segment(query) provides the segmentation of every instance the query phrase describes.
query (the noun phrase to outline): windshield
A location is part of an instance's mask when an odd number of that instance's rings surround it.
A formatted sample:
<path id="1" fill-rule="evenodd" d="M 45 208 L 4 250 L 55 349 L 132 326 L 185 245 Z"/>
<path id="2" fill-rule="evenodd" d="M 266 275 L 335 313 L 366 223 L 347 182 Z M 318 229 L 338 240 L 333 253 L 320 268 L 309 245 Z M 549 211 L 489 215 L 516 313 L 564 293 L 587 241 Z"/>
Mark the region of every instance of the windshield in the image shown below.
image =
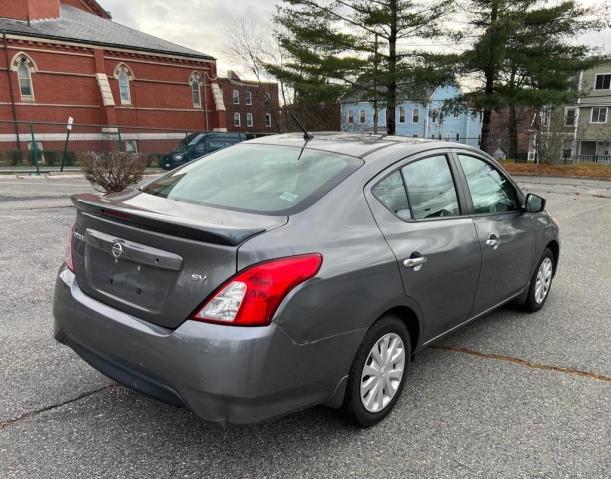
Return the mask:
<path id="1" fill-rule="evenodd" d="M 195 134 L 190 134 L 177 145 L 173 151 L 173 152 L 178 153 L 184 153 L 186 152 L 188 147 L 190 147 L 200 138 L 201 134 L 197 133 L 193 133 Z"/>
<path id="2" fill-rule="evenodd" d="M 145 186 L 142 192 L 174 200 L 264 214 L 287 214 L 306 207 L 324 195 L 362 165 L 362 159 L 316 150 L 305 150 L 295 147 L 253 144 L 241 144 L 217 152 L 195 161 L 180 169 L 168 174 Z"/>

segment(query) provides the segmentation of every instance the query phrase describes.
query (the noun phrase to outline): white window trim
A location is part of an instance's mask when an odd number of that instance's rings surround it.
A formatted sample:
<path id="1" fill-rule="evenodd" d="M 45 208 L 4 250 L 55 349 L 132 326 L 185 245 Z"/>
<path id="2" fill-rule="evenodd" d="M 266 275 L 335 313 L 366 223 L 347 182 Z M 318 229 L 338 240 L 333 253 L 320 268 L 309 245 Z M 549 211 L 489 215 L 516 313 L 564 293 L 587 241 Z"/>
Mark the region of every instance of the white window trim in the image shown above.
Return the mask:
<path id="1" fill-rule="evenodd" d="M 131 82 L 135 79 L 133 72 L 127 64 L 123 63 L 119 63 L 115 68 L 114 73 L 114 78 L 117 80 L 119 88 L 119 97 L 121 105 L 130 106 L 132 105 L 131 86 Z M 128 95 L 128 99 L 124 99 L 121 93 L 121 82 L 120 78 L 122 73 L 126 74 L 128 82 L 128 87 L 127 91 Z"/>
<path id="2" fill-rule="evenodd" d="M 254 124 L 253 118 L 253 114 L 250 112 L 248 112 L 246 121 L 247 125 L 248 128 L 252 128 Z"/>
<path id="3" fill-rule="evenodd" d="M 251 106 L 253 104 L 252 99 L 252 92 L 253 91 L 249 90 L 245 92 L 245 103 L 247 106 Z"/>
<path id="4" fill-rule="evenodd" d="M 606 124 L 608 120 L 609 107 L 603 107 L 593 106 L 592 109 L 590 119 L 590 123 L 593 124 Z M 597 109 L 599 110 L 604 109 L 605 111 L 605 120 L 604 122 L 600 121 L 594 121 L 594 110 Z"/>
<path id="5" fill-rule="evenodd" d="M 399 107 L 399 123 L 401 124 L 405 124 L 407 120 L 407 109 L 403 107 Z M 401 118 L 403 113 L 403 121 Z"/>
<path id="6" fill-rule="evenodd" d="M 192 99 L 193 107 L 197 109 L 202 109 L 202 76 L 197 72 L 195 72 L 191 75 L 189 83 L 191 88 L 191 95 Z M 196 81 L 198 85 L 198 94 L 199 102 L 194 102 L 194 94 L 195 90 L 194 87 Z"/>
<path id="7" fill-rule="evenodd" d="M 32 73 L 32 69 L 30 65 L 29 58 L 25 57 L 19 61 L 19 64 L 17 68 L 17 77 L 19 90 L 22 101 L 29 102 L 34 102 L 35 100 L 34 89 L 33 84 Z M 21 87 L 21 80 L 22 80 L 20 76 L 19 69 L 21 65 L 25 65 L 28 73 L 28 78 L 30 93 L 32 94 L 28 95 L 23 94 Z"/>
<path id="8" fill-rule="evenodd" d="M 359 113 L 359 124 L 366 124 L 366 116 L 367 118 L 366 111 L 364 110 L 360 110 Z"/>
<path id="9" fill-rule="evenodd" d="M 412 124 L 419 124 L 420 114 L 420 108 L 415 107 L 412 111 Z M 417 118 L 417 120 L 414 119 Z"/>
<path id="10" fill-rule="evenodd" d="M 10 62 L 10 70 L 16 73 L 17 79 L 17 83 L 22 101 L 25 102 L 31 103 L 35 102 L 35 94 L 33 80 L 33 75 L 39 71 L 36 63 L 31 56 L 23 51 L 20 51 L 13 56 Z M 29 72 L 29 86 L 30 84 L 31 95 L 21 95 L 21 86 L 18 69 L 24 60 Z"/>
<path id="11" fill-rule="evenodd" d="M 576 127 L 578 123 L 578 111 L 577 107 L 565 107 L 564 118 L 564 126 L 567 127 Z M 574 120 L 574 124 L 570 125 L 567 123 L 568 113 L 569 110 L 573 110 L 575 111 Z"/>
<path id="12" fill-rule="evenodd" d="M 192 96 L 193 104 L 194 108 L 200 108 L 202 107 L 201 94 L 201 84 L 199 80 L 198 79 L 194 79 L 191 84 Z M 194 99 L 195 87 L 196 82 L 197 84 L 197 90 L 199 93 L 197 103 Z"/>
<path id="13" fill-rule="evenodd" d="M 132 104 L 131 97 L 131 88 L 129 75 L 127 71 L 126 70 L 122 70 L 119 74 L 119 93 L 122 105 L 130 105 Z M 126 92 L 127 94 L 127 98 L 124 98 L 123 92 L 122 91 L 121 78 L 122 74 L 127 80 L 127 88 Z"/>
<path id="14" fill-rule="evenodd" d="M 348 115 L 347 120 L 348 124 L 354 124 L 354 110 L 348 110 Z"/>
<path id="15" fill-rule="evenodd" d="M 240 113 L 236 112 L 235 111 L 233 121 L 234 127 L 241 127 L 241 117 Z M 236 121 L 237 119 L 237 123 Z"/>
<path id="16" fill-rule="evenodd" d="M 271 128 L 272 126 L 272 116 L 270 113 L 266 113 L 265 116 L 265 124 L 266 128 Z"/>
<path id="17" fill-rule="evenodd" d="M 234 89 L 232 93 L 232 101 L 234 105 L 239 105 L 240 103 L 240 94 L 239 90 Z"/>
<path id="18" fill-rule="evenodd" d="M 611 81 L 610 83 L 610 87 L 606 89 L 605 88 L 599 89 L 596 88 L 597 78 L 600 76 L 607 76 L 607 75 L 611 76 L 611 73 L 597 73 L 596 75 L 595 73 L 593 88 L 594 91 L 606 91 L 611 90 Z"/>

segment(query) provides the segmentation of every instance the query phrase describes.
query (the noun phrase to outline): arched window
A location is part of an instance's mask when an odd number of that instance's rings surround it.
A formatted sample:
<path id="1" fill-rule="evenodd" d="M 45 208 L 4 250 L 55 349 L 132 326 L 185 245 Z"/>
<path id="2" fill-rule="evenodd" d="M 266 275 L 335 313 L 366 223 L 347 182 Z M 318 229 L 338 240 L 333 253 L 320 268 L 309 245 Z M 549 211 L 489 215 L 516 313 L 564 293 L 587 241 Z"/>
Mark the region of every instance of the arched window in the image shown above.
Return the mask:
<path id="1" fill-rule="evenodd" d="M 10 66 L 12 71 L 16 72 L 18 79 L 18 83 L 22 100 L 27 101 L 34 101 L 34 92 L 32 80 L 32 74 L 38 71 L 36 64 L 26 53 L 19 53 L 14 56 Z"/>
<path id="2" fill-rule="evenodd" d="M 124 105 L 131 105 L 131 89 L 130 82 L 134 79 L 134 75 L 127 65 L 123 64 L 120 64 L 116 67 L 114 77 L 119 81 L 119 89 L 121 104 Z"/>
<path id="3" fill-rule="evenodd" d="M 201 108 L 202 104 L 201 94 L 202 80 L 201 76 L 197 73 L 193 73 L 191 77 L 190 81 L 192 92 L 192 100 L 194 108 Z"/>
<path id="4" fill-rule="evenodd" d="M 23 58 L 20 63 L 17 70 L 18 72 L 20 91 L 22 97 L 26 97 L 33 98 L 33 92 L 31 74 L 30 70 L 27 63 L 27 59 Z"/>
<path id="5" fill-rule="evenodd" d="M 131 104 L 131 96 L 130 87 L 129 80 L 130 82 L 129 76 L 126 70 L 123 68 L 119 74 L 119 81 L 121 104 Z"/>

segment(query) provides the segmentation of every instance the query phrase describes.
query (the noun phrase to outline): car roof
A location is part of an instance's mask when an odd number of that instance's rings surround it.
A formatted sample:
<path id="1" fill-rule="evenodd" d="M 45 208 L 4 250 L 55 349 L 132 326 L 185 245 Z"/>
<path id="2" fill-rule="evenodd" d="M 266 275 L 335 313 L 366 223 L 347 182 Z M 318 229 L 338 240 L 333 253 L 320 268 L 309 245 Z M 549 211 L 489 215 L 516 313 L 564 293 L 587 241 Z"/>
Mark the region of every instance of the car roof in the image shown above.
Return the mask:
<path id="1" fill-rule="evenodd" d="M 445 141 L 396 136 L 337 132 L 312 132 L 313 138 L 307 142 L 306 149 L 313 149 L 354 156 L 367 160 L 368 156 L 381 150 L 388 154 L 393 150 L 399 149 L 407 154 L 412 154 L 417 152 L 441 148 L 459 148 L 474 149 L 466 145 Z M 286 133 L 288 134 L 272 135 L 251 140 L 247 143 L 284 146 L 303 147 L 305 143 L 303 133 Z M 381 155 L 373 155 L 377 158 Z"/>

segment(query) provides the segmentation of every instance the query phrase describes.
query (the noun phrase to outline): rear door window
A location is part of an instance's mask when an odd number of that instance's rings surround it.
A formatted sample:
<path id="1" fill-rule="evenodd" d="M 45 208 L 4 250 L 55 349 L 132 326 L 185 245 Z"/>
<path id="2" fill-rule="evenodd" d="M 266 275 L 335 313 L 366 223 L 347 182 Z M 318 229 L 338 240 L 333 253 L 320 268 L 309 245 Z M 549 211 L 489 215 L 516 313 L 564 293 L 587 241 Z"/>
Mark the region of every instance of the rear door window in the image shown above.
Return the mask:
<path id="1" fill-rule="evenodd" d="M 411 213 L 407 196 L 402 176 L 400 171 L 396 171 L 379 182 L 372 188 L 372 194 L 388 209 L 402 220 L 411 220 Z"/>
<path id="2" fill-rule="evenodd" d="M 423 220 L 441 217 L 451 217 L 460 216 L 460 209 L 456 189 L 446 155 L 439 155 L 414 161 L 403 167 L 402 171 L 405 182 L 414 219 Z"/>
<path id="3" fill-rule="evenodd" d="M 211 154 L 163 176 L 144 187 L 142 192 L 174 200 L 262 214 L 290 214 L 310 205 L 336 186 L 362 165 L 364 161 L 354 157 L 322 151 L 294 147 L 243 143 Z"/>

